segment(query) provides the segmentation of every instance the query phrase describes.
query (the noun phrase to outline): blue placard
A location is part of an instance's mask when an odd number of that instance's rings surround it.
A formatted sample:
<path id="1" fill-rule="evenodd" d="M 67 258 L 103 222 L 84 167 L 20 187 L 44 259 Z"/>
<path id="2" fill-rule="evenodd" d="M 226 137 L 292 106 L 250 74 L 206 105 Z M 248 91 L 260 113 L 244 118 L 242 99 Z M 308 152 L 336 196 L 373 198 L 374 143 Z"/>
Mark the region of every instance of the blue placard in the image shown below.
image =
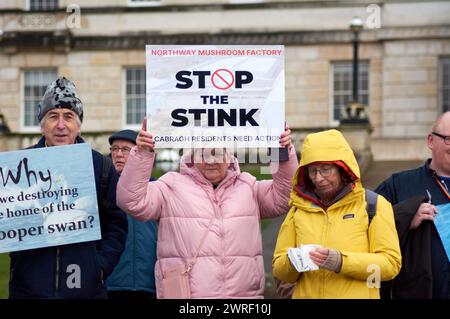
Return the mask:
<path id="1" fill-rule="evenodd" d="M 77 144 L 0 153 L 0 253 L 89 241 L 101 239 L 99 219 L 91 149 L 89 144 Z"/>
<path id="2" fill-rule="evenodd" d="M 448 258 L 449 258 L 450 254 L 450 204 L 436 205 L 438 211 L 434 219 L 434 222 L 439 234 L 441 241 L 442 242 Z"/>

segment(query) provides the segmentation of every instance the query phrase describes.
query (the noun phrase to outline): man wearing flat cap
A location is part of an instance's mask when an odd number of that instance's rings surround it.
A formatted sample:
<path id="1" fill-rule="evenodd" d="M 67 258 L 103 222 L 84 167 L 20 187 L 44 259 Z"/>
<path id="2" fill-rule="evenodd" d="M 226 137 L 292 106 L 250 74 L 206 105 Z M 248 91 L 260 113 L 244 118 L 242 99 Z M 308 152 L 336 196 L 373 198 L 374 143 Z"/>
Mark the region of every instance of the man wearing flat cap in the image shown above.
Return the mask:
<path id="1" fill-rule="evenodd" d="M 139 221 L 127 214 L 128 224 L 128 234 L 125 249 L 116 268 L 107 281 L 108 287 L 108 299 L 137 300 L 143 300 L 156 299 L 156 292 L 154 271 L 156 260 L 157 224 L 155 221 Z M 130 130 L 122 130 L 113 134 L 109 138 L 112 162 L 117 172 L 120 175 L 127 161 L 129 153 L 136 144 L 137 132 Z M 155 180 L 151 177 L 150 181 Z"/>
<path id="2" fill-rule="evenodd" d="M 9 298 L 63 298 L 106 298 L 107 294 L 105 280 L 110 275 L 117 264 L 123 250 L 127 234 L 127 223 L 126 216 L 116 205 L 116 200 L 115 196 L 118 177 L 112 165 L 111 161 L 96 151 L 92 150 L 93 163 L 101 230 L 101 240 L 28 250 L 11 253 Z M 42 136 L 38 143 L 30 148 L 39 148 L 73 144 L 84 142 L 80 135 L 80 131 L 83 118 L 83 105 L 77 94 L 74 83 L 64 77 L 60 77 L 48 86 L 44 95 L 38 106 L 38 119 L 40 124 Z M 70 285 L 69 276 L 73 273 L 74 265 L 78 266 L 80 277 L 80 285 Z"/>

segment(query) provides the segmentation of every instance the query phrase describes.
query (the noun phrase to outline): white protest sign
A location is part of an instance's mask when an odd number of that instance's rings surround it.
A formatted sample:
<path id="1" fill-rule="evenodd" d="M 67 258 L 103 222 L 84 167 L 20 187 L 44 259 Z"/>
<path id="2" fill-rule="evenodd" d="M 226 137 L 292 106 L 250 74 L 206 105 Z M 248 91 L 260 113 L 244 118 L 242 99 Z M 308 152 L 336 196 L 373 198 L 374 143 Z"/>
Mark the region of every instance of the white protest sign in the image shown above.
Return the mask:
<path id="1" fill-rule="evenodd" d="M 238 147 L 279 147 L 279 137 L 284 129 L 285 111 L 284 46 L 170 46 L 146 45 L 146 56 L 147 76 L 146 80 L 148 131 L 154 135 L 157 148 Z"/>
<path id="2" fill-rule="evenodd" d="M 71 145 L 50 147 L 0 153 L 0 253 L 67 244 L 101 239 L 91 148 L 87 143 Z"/>

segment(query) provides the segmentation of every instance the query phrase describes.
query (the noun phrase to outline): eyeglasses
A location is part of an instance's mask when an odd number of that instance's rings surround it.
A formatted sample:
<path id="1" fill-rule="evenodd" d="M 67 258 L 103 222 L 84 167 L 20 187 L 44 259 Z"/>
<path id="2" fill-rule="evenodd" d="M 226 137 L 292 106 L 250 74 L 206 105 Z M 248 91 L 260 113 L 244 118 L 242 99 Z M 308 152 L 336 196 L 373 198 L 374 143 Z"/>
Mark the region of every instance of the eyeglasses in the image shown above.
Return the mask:
<path id="1" fill-rule="evenodd" d="M 123 152 L 121 153 L 125 155 L 128 154 L 131 150 L 131 148 L 127 147 L 121 147 L 123 148 L 116 146 L 114 146 L 110 148 L 110 151 L 113 153 L 118 153 L 119 151 Z"/>
<path id="2" fill-rule="evenodd" d="M 445 136 L 435 132 L 430 133 L 432 134 L 439 137 L 443 139 L 445 144 L 448 145 L 450 145 L 450 136 Z"/>
<path id="3" fill-rule="evenodd" d="M 314 179 L 319 172 L 322 177 L 329 177 L 332 173 L 334 169 L 334 166 L 332 165 L 328 166 L 324 166 L 320 168 L 308 168 L 308 174 L 309 178 Z"/>

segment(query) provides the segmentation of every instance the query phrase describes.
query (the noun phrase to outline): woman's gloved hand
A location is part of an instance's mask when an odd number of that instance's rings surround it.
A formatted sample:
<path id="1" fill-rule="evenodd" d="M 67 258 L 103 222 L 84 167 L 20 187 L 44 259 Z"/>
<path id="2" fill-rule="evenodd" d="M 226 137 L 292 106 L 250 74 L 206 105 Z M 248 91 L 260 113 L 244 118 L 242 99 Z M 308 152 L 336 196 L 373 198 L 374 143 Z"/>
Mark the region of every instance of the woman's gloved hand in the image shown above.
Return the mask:
<path id="1" fill-rule="evenodd" d="M 340 252 L 336 250 L 329 248 L 317 248 L 309 253 L 311 260 L 320 267 L 338 273 L 340 272 L 342 265 L 342 256 Z"/>

